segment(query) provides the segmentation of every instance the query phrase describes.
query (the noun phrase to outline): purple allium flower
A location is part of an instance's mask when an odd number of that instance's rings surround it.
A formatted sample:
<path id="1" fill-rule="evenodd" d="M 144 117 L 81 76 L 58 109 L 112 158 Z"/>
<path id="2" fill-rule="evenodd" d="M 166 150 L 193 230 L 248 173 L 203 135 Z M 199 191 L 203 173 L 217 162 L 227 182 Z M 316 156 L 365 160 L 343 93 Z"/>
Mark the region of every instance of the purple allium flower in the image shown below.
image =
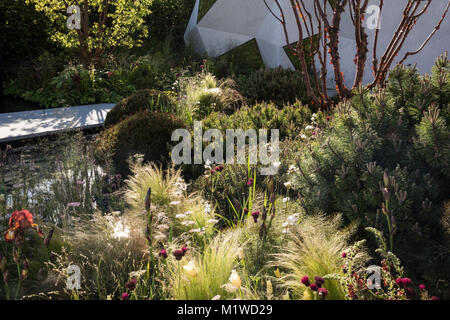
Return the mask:
<path id="1" fill-rule="evenodd" d="M 326 118 L 327 121 L 330 121 L 331 119 L 330 115 L 329 117 L 328 115 Z"/>
<path id="2" fill-rule="evenodd" d="M 132 291 L 133 290 L 136 288 L 137 281 L 136 278 L 132 278 L 129 282 L 126 283 L 125 288 L 126 288 Z"/>
<path id="3" fill-rule="evenodd" d="M 214 174 L 215 172 L 215 170 L 213 169 L 209 171 L 211 172 L 209 173 Z"/>
<path id="4" fill-rule="evenodd" d="M 318 290 L 318 286 L 314 283 L 310 285 L 310 289 L 313 291 L 317 291 Z"/>
<path id="5" fill-rule="evenodd" d="M 325 299 L 328 293 L 327 289 L 323 288 L 319 288 L 318 291 L 319 296 L 321 299 Z"/>
<path id="6" fill-rule="evenodd" d="M 420 290 L 422 291 L 426 290 L 426 286 L 422 284 L 420 284 L 419 287 Z"/>
<path id="7" fill-rule="evenodd" d="M 317 276 L 313 279 L 315 280 L 315 284 L 316 284 L 318 288 L 321 288 L 323 284 L 325 281 L 326 280 L 321 277 Z"/>
<path id="8" fill-rule="evenodd" d="M 431 299 L 432 300 L 441 300 L 436 296 L 432 296 Z"/>
<path id="9" fill-rule="evenodd" d="M 175 249 L 172 253 L 174 257 L 178 260 L 181 260 L 184 255 L 183 251 L 178 249 L 176 251 Z"/>
<path id="10" fill-rule="evenodd" d="M 341 256 L 343 257 L 341 258 L 346 258 L 347 257 L 347 253 L 346 252 L 342 252 Z"/>
<path id="11" fill-rule="evenodd" d="M 260 213 L 259 211 L 254 211 L 256 212 L 252 212 L 252 214 L 251 214 L 253 218 L 255 223 L 257 223 L 257 221 L 259 217 Z"/>
<path id="12" fill-rule="evenodd" d="M 251 177 L 249 180 L 248 178 L 247 185 L 248 186 L 252 186 L 254 182 L 254 181 Z"/>
<path id="13" fill-rule="evenodd" d="M 122 300 L 128 300 L 129 298 L 129 294 L 126 292 L 124 292 L 121 297 Z"/>
<path id="14" fill-rule="evenodd" d="M 168 254 L 166 250 L 164 249 L 160 251 L 159 255 L 163 257 L 164 259 L 168 257 Z"/>
<path id="15" fill-rule="evenodd" d="M 303 276 L 301 279 L 301 283 L 308 287 L 310 286 L 309 277 L 307 276 Z"/>
<path id="16" fill-rule="evenodd" d="M 395 281 L 398 286 L 402 287 L 403 285 L 403 279 L 401 278 L 397 278 L 396 281 Z"/>
<path id="17" fill-rule="evenodd" d="M 188 250 L 187 248 L 183 246 L 181 249 L 181 250 L 183 254 L 183 257 L 185 255 Z"/>

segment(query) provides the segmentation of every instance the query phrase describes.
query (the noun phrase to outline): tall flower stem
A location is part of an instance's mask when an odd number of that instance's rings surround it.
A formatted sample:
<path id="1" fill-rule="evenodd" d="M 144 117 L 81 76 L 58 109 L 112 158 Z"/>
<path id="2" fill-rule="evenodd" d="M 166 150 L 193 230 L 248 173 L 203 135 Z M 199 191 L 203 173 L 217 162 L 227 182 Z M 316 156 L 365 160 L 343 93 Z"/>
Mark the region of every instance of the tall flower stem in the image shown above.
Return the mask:
<path id="1" fill-rule="evenodd" d="M 17 257 L 16 262 L 18 277 L 18 283 L 15 296 L 15 300 L 17 300 L 21 287 L 22 281 L 22 277 L 21 273 L 20 262 L 21 249 L 22 248 L 18 247 L 17 252 Z"/>

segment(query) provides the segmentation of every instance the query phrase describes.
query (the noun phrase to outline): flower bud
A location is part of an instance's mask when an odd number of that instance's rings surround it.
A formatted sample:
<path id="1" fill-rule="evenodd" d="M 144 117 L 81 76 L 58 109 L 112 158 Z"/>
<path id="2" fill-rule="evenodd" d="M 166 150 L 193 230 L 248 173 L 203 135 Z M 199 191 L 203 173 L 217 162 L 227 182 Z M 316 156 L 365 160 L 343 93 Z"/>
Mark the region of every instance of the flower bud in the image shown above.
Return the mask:
<path id="1" fill-rule="evenodd" d="M 150 210 L 151 200 L 151 188 L 149 188 L 146 195 L 145 200 L 145 210 L 148 212 Z"/>
<path id="2" fill-rule="evenodd" d="M 55 227 L 52 227 L 47 235 L 44 240 L 44 245 L 48 248 L 54 232 Z"/>

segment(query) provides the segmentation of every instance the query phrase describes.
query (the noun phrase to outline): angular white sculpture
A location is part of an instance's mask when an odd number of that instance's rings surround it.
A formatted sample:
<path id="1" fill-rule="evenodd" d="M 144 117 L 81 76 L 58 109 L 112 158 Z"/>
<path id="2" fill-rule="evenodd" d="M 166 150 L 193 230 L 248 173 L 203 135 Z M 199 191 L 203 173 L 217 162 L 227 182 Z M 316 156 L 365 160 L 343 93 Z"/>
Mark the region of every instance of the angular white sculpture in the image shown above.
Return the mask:
<path id="1" fill-rule="evenodd" d="M 264 62 L 267 67 L 281 67 L 295 69 L 284 48 L 287 44 L 281 23 L 271 14 L 263 0 L 197 0 L 184 36 L 186 44 L 190 45 L 199 53 L 205 53 L 211 57 L 217 57 L 251 40 L 255 39 Z M 433 0 L 426 14 L 421 17 L 398 55 L 397 63 L 406 52 L 416 50 L 432 31 L 439 20 L 447 4 L 447 0 Z M 450 32 L 450 25 L 447 17 L 438 31 L 427 45 L 419 54 L 407 58 L 406 64 L 417 64 L 419 72 L 430 72 L 436 57 L 448 50 L 448 36 Z M 350 86 L 355 74 L 355 66 L 353 61 L 356 51 L 354 37 L 354 27 L 347 9 L 342 18 L 339 47 L 341 59 L 341 65 L 346 81 L 346 86 Z M 381 18 L 380 31 L 378 46 L 378 56 L 382 55 L 400 21 L 403 9 L 407 0 L 390 0 L 385 2 Z M 290 0 L 279 0 L 286 18 L 289 41 L 293 43 L 298 40 L 298 32 L 294 16 L 290 7 Z M 367 58 L 365 77 L 362 81 L 366 84 L 372 81 L 371 64 L 372 54 L 371 49 Z M 199 21 L 199 10 L 201 1 L 209 1 L 212 5 Z M 335 88 L 332 66 L 328 66 L 329 88 Z M 265 0 L 275 14 L 280 15 L 280 11 L 273 0 Z M 368 35 L 370 49 L 374 37 L 375 29 L 370 29 L 365 26 L 365 30 Z M 313 1 L 305 1 L 308 10 L 313 13 Z M 369 0 L 370 5 L 377 5 L 379 0 Z"/>

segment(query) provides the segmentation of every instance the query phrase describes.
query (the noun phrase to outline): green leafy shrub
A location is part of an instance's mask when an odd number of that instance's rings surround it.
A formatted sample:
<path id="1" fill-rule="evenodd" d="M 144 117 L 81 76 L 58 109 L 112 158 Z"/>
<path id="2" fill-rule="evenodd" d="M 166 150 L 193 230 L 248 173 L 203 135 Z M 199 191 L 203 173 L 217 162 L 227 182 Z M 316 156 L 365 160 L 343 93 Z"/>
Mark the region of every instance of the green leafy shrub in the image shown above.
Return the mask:
<path id="1" fill-rule="evenodd" d="M 99 71 L 93 68 L 87 69 L 80 65 L 76 65 L 68 64 L 63 70 L 49 80 L 39 79 L 35 84 L 39 87 L 29 89 L 25 87 L 18 81 L 12 81 L 5 87 L 5 93 L 21 97 L 29 101 L 36 102 L 45 107 L 64 107 L 85 104 L 116 102 L 120 100 L 123 95 L 129 95 L 134 91 L 134 87 L 122 82 L 120 86 L 115 86 L 116 91 L 112 91 L 109 87 L 109 78 L 114 76 L 112 72 Z"/>
<path id="2" fill-rule="evenodd" d="M 337 106 L 326 128 L 315 127 L 309 138 L 311 143 L 299 145 L 298 149 L 291 153 L 292 162 L 298 169 L 291 179 L 294 191 L 300 195 L 306 211 L 310 213 L 319 210 L 327 213 L 342 212 L 347 221 L 360 220 L 363 226 L 375 227 L 385 232 L 390 240 L 390 248 L 420 276 L 438 279 L 437 274 L 449 274 L 444 269 L 429 271 L 428 259 L 447 259 L 445 254 L 436 257 L 432 246 L 439 244 L 443 234 L 440 220 L 444 200 L 448 199 L 448 160 L 450 142 L 448 138 L 448 123 L 439 112 L 440 97 L 434 93 L 447 87 L 448 76 L 441 77 L 441 83 L 431 81 L 431 77 L 421 77 L 415 69 L 398 66 L 391 72 L 387 88 L 371 91 L 360 88 L 352 99 Z M 448 61 L 433 71 L 435 78 L 437 73 L 448 72 Z"/>
<path id="3" fill-rule="evenodd" d="M 259 101 L 273 101 L 278 107 L 282 107 L 285 103 L 289 102 L 293 103 L 298 99 L 303 102 L 308 101 L 305 86 L 300 72 L 279 67 L 274 69 L 268 69 L 262 68 L 252 73 L 247 77 L 241 77 L 238 81 L 239 88 L 244 97 L 252 104 Z"/>
<path id="4" fill-rule="evenodd" d="M 129 117 L 115 125 L 110 127 L 101 133 L 94 143 L 96 156 L 101 163 L 104 163 L 111 157 L 113 165 L 116 171 L 122 175 L 126 175 L 130 172 L 128 162 L 129 157 L 135 154 L 143 154 L 143 161 L 148 161 L 165 163 L 169 154 L 169 145 L 172 133 L 176 129 L 183 128 L 184 124 L 174 116 L 170 114 L 150 111 L 146 110 L 135 114 Z"/>
<path id="5" fill-rule="evenodd" d="M 110 126 L 118 123 L 123 120 L 128 116 L 144 110 L 164 112 L 171 112 L 175 110 L 176 106 L 167 95 L 157 90 L 144 89 L 146 90 L 140 90 L 128 97 L 120 101 L 107 115 L 105 122 L 105 126 Z"/>
<path id="6" fill-rule="evenodd" d="M 149 29 L 149 38 L 161 42 L 166 41 L 169 36 L 174 37 L 174 42 L 178 43 L 184 43 L 183 36 L 194 6 L 196 0 L 154 0 L 150 6 L 151 14 L 146 19 L 146 24 Z"/>
<path id="7" fill-rule="evenodd" d="M 18 0 L 5 0 L 0 2 L 0 20 L 3 22 L 0 26 L 0 33 L 1 53 L 6 67 L 11 64 L 15 66 L 23 64 L 27 59 L 31 59 L 40 54 L 45 50 L 51 48 L 48 33 L 48 29 L 50 25 L 50 21 L 41 13 L 36 11 L 34 4 L 28 4 L 24 1 Z"/>
<path id="8" fill-rule="evenodd" d="M 250 129 L 279 129 L 280 139 L 289 138 L 293 138 L 299 134 L 305 125 L 309 123 L 312 116 L 311 110 L 299 101 L 295 101 L 294 103 L 285 105 L 283 109 L 279 109 L 272 103 L 259 103 L 251 107 L 246 107 L 242 108 L 231 115 L 227 115 L 222 113 L 213 113 L 203 120 L 204 129 L 215 128 L 224 131 L 227 129 L 241 129 L 245 130 Z"/>

